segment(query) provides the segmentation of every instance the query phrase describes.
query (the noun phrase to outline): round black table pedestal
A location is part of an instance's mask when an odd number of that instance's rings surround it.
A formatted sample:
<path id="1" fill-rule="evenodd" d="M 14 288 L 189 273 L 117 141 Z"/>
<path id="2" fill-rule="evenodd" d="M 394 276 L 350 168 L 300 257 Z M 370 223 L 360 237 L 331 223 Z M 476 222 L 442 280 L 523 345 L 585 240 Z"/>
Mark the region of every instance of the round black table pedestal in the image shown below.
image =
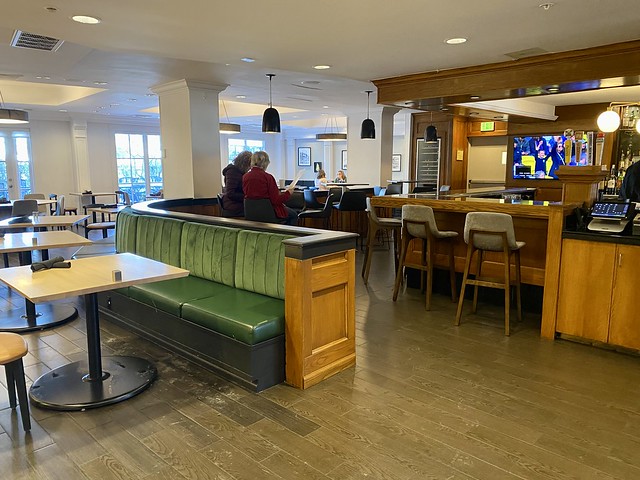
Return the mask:
<path id="1" fill-rule="evenodd" d="M 0 332 L 6 332 L 21 333 L 55 327 L 77 318 L 77 309 L 71 305 L 59 304 L 44 304 L 39 304 L 35 310 L 35 315 L 29 315 L 29 306 L 27 303 L 27 309 L 16 309 L 5 312 L 0 312 Z"/>
<path id="2" fill-rule="evenodd" d="M 134 396 L 148 388 L 157 376 L 157 371 L 151 362 L 141 358 L 121 356 L 102 357 L 103 380 L 88 380 L 89 365 L 87 361 L 76 362 L 59 367 L 39 377 L 32 385 L 29 393 L 32 403 L 40 407 L 51 409 L 69 411 L 100 407 L 120 402 Z"/>

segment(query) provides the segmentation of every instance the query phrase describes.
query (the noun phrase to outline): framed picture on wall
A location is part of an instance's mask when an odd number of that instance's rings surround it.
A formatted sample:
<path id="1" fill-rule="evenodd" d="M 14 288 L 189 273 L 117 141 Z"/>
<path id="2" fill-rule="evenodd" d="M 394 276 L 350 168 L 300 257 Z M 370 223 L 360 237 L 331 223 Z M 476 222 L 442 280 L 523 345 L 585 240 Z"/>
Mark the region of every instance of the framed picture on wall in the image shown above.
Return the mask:
<path id="1" fill-rule="evenodd" d="M 323 168 L 322 165 L 323 165 L 322 162 L 314 162 L 313 167 L 314 172 L 317 173 Z"/>
<path id="2" fill-rule="evenodd" d="M 300 166 L 311 166 L 311 147 L 298 147 L 298 156 L 297 165 Z"/>
<path id="3" fill-rule="evenodd" d="M 402 155 L 400 154 L 393 154 L 392 157 L 392 165 L 391 163 L 392 169 L 391 167 L 392 172 L 400 172 L 401 170 L 401 161 Z"/>
<path id="4" fill-rule="evenodd" d="M 347 170 L 347 150 L 342 150 L 341 153 L 341 169 L 343 170 Z"/>

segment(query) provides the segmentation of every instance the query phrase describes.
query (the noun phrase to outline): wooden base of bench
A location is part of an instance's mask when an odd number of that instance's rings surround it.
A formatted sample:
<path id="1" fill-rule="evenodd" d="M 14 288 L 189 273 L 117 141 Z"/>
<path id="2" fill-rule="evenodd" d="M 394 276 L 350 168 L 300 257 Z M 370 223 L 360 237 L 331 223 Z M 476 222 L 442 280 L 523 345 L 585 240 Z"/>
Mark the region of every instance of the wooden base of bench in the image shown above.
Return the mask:
<path id="1" fill-rule="evenodd" d="M 283 335 L 253 346 L 245 344 L 206 328 L 149 306 L 113 291 L 98 293 L 98 301 L 100 314 L 117 324 L 133 331 L 141 336 L 202 366 L 252 391 L 260 391 L 283 382 L 285 378 L 285 340 Z"/>

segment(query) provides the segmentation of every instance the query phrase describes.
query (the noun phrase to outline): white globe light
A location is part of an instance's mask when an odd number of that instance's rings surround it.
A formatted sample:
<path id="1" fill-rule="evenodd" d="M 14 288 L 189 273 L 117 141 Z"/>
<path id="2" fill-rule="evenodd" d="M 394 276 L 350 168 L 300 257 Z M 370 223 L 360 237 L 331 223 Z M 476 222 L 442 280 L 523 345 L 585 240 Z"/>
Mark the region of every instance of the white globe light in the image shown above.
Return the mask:
<path id="1" fill-rule="evenodd" d="M 599 115 L 597 119 L 597 124 L 600 130 L 604 132 L 613 132 L 619 128 L 620 124 L 620 117 L 616 112 L 611 110 L 607 110 Z"/>

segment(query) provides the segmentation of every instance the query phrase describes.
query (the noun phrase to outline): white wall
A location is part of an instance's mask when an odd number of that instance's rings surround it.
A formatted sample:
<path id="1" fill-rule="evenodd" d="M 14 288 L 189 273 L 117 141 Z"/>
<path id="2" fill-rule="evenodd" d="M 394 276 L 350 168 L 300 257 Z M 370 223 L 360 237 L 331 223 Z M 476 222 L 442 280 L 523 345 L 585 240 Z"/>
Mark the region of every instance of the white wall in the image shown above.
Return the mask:
<path id="1" fill-rule="evenodd" d="M 72 162 L 72 147 L 70 125 L 69 121 L 35 120 L 31 120 L 28 126 L 30 132 L 33 169 L 33 192 L 48 195 L 49 193 L 66 194 L 74 190 L 75 180 L 75 173 Z"/>
<path id="2" fill-rule="evenodd" d="M 507 136 L 499 136 L 497 137 L 470 137 L 468 159 L 467 180 L 494 181 L 505 181 L 506 164 L 502 164 L 503 155 L 507 150 Z"/>

